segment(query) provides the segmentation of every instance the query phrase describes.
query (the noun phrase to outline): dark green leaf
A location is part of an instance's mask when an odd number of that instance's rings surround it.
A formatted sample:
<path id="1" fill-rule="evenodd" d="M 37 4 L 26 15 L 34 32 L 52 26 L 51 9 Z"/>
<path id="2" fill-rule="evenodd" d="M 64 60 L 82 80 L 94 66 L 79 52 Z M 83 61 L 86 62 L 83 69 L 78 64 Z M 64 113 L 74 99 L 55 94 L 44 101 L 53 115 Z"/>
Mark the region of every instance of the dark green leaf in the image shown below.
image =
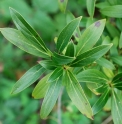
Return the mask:
<path id="1" fill-rule="evenodd" d="M 119 43 L 119 48 L 122 48 L 122 31 L 120 36 Z"/>
<path id="2" fill-rule="evenodd" d="M 83 82 L 96 83 L 106 83 L 108 80 L 106 76 L 101 72 L 97 70 L 93 69 L 88 69 L 86 70 L 81 72 L 76 75 L 77 78 L 79 82 Z"/>
<path id="3" fill-rule="evenodd" d="M 103 31 L 105 24 L 106 20 L 104 19 L 102 20 L 100 20 L 94 23 L 85 30 L 81 36 L 79 40 L 78 44 L 76 48 L 76 55 L 80 55 L 80 54 L 85 52 L 86 51 L 87 51 L 91 48 L 93 47 L 100 37 Z"/>
<path id="4" fill-rule="evenodd" d="M 96 0 L 86 0 L 87 8 L 87 10 L 91 18 L 93 18 L 95 8 L 95 4 Z"/>
<path id="5" fill-rule="evenodd" d="M 78 56 L 76 58 L 70 65 L 71 66 L 79 67 L 84 66 L 90 64 L 101 57 L 111 48 L 112 44 L 108 44 L 110 45 L 102 45 L 94 48 L 81 54 Z"/>
<path id="6" fill-rule="evenodd" d="M 80 29 L 81 28 L 77 27 L 73 34 L 73 35 L 75 38 L 77 42 L 78 42 L 81 35 L 80 30 Z M 74 18 L 75 20 L 75 17 L 70 11 L 66 13 L 66 16 L 67 24 L 70 23 Z M 83 23 L 83 20 L 82 21 Z"/>
<path id="7" fill-rule="evenodd" d="M 106 84 L 103 84 L 103 85 L 99 87 L 94 89 L 95 91 L 101 94 L 102 93 L 107 90 L 108 90 L 109 85 L 106 81 Z"/>
<path id="8" fill-rule="evenodd" d="M 52 73 L 47 82 L 52 82 L 59 78 L 63 73 L 63 68 L 59 68 L 61 67 L 57 68 L 52 72 Z"/>
<path id="9" fill-rule="evenodd" d="M 62 31 L 59 36 L 57 40 L 57 49 L 59 53 L 62 52 L 67 45 L 73 33 L 78 26 L 80 22 L 81 18 L 82 17 L 79 17 L 75 19 L 70 22 Z"/>
<path id="10" fill-rule="evenodd" d="M 45 53 L 47 51 L 47 47 L 45 45 L 43 41 L 34 29 L 26 22 L 22 16 L 22 15 L 12 8 L 10 8 L 10 12 L 13 20 L 16 26 L 19 30 L 23 32 L 23 34 L 25 34 L 33 36 L 36 40 L 37 42 L 40 46 L 41 47 L 45 49 Z"/>
<path id="11" fill-rule="evenodd" d="M 122 18 L 122 5 L 115 5 L 113 6 L 109 6 L 100 10 L 100 12 L 104 15 L 108 16 L 109 17 Z"/>
<path id="12" fill-rule="evenodd" d="M 120 35 L 120 33 L 116 27 L 112 25 L 109 21 L 107 21 L 106 26 L 107 29 L 111 37 L 114 38 L 117 36 L 119 37 Z"/>
<path id="13" fill-rule="evenodd" d="M 38 64 L 36 65 L 27 71 L 16 83 L 13 87 L 13 88 L 11 92 L 13 94 L 14 94 L 18 93 L 22 91 L 28 87 L 36 81 L 45 71 L 45 69 Z"/>
<path id="14" fill-rule="evenodd" d="M 42 119 L 45 119 L 49 114 L 53 108 L 55 104 L 59 94 L 62 86 L 61 80 L 59 77 L 59 79 L 53 82 L 51 82 L 47 92 L 45 96 L 41 107 L 41 111 L 40 114 Z"/>
<path id="15" fill-rule="evenodd" d="M 113 77 L 112 84 L 113 86 L 121 90 L 122 90 L 122 73 L 117 74 L 114 78 Z"/>
<path id="16" fill-rule="evenodd" d="M 63 55 L 57 53 L 53 53 L 52 59 L 56 64 L 61 65 L 67 64 L 73 61 L 74 59 L 75 61 L 75 57 L 71 57 Z"/>
<path id="17" fill-rule="evenodd" d="M 93 119 L 93 114 L 91 108 L 91 107 L 88 100 L 87 101 L 86 95 L 85 95 L 83 90 L 82 88 L 75 77 L 70 71 L 66 71 L 65 76 L 64 74 L 65 78 L 66 89 L 67 91 L 69 96 L 74 104 L 79 110 L 82 114 L 86 115 L 88 118 Z"/>
<path id="18" fill-rule="evenodd" d="M 103 67 L 113 70 L 115 69 L 114 65 L 112 64 L 114 63 L 112 63 L 106 59 L 102 57 L 100 59 L 96 60 L 97 64 L 98 64 Z"/>
<path id="19" fill-rule="evenodd" d="M 34 89 L 32 93 L 32 95 L 34 98 L 35 99 L 40 99 L 44 97 L 47 91 L 49 86 L 50 86 L 50 83 L 47 83 L 48 77 L 49 79 L 50 74 L 47 75 L 40 80 Z"/>
<path id="20" fill-rule="evenodd" d="M 38 62 L 40 65 L 46 69 L 53 70 L 57 67 L 56 65 L 53 61 L 49 60 L 40 60 L 42 61 Z"/>
<path id="21" fill-rule="evenodd" d="M 65 55 L 67 56 L 74 57 L 75 55 L 75 47 L 73 41 L 69 42 L 69 43 L 67 47 Z"/>
<path id="22" fill-rule="evenodd" d="M 1 28 L 0 30 L 2 34 L 3 34 L 6 39 L 21 49 L 27 52 L 36 56 L 38 56 L 44 58 L 49 58 L 49 55 L 45 52 L 40 49 L 39 48 L 38 44 L 34 43 L 36 44 L 32 43 L 32 40 L 27 39 L 21 32 L 21 31 L 15 29 L 9 28 Z"/>
<path id="23" fill-rule="evenodd" d="M 115 92 L 113 90 L 112 93 L 112 100 L 111 98 L 112 102 L 112 107 L 111 112 L 112 110 L 112 115 L 114 123 L 115 124 L 122 124 L 122 104 L 119 99 Z"/>
<path id="24" fill-rule="evenodd" d="M 109 90 L 106 90 L 100 97 L 96 103 L 94 104 L 92 108 L 94 116 L 96 114 L 101 110 L 102 110 L 102 109 L 105 105 L 109 97 Z"/>

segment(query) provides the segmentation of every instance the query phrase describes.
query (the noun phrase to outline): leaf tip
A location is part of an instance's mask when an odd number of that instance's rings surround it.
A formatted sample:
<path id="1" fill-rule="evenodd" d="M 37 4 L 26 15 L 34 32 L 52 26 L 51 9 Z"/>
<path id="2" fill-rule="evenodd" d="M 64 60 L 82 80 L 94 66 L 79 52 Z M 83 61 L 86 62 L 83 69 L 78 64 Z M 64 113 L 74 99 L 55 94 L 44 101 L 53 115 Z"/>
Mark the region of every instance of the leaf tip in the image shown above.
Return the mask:
<path id="1" fill-rule="evenodd" d="M 94 116 L 91 116 L 91 119 L 94 120 Z"/>
<path id="2" fill-rule="evenodd" d="M 12 88 L 12 91 L 10 93 L 11 95 L 15 94 L 14 90 Z"/>
<path id="3" fill-rule="evenodd" d="M 12 11 L 14 9 L 11 7 L 9 7 L 9 10 Z"/>

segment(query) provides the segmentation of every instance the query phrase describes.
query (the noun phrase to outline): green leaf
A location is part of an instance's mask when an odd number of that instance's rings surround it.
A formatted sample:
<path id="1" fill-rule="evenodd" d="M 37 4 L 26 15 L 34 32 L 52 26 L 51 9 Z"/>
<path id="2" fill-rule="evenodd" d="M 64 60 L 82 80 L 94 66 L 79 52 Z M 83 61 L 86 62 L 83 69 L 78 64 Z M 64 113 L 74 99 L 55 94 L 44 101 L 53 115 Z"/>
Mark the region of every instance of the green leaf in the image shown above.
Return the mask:
<path id="1" fill-rule="evenodd" d="M 97 95 L 101 94 L 95 90 L 104 86 L 102 85 L 104 84 L 98 83 L 90 83 L 92 82 L 88 83 L 88 81 L 86 84 L 89 89 L 96 95 Z"/>
<path id="2" fill-rule="evenodd" d="M 114 76 L 114 74 L 112 70 L 104 67 L 102 67 L 102 69 L 105 75 L 110 79 L 112 79 Z"/>
<path id="3" fill-rule="evenodd" d="M 116 21 L 116 25 L 119 30 L 122 31 L 122 24 L 121 26 L 122 22 L 122 19 L 120 18 L 119 17 Z"/>
<path id="4" fill-rule="evenodd" d="M 115 124 L 122 124 L 122 104 L 119 99 L 115 92 L 113 90 L 112 93 L 112 100 L 111 98 L 112 102 L 111 100 L 112 104 L 112 108 L 111 110 L 112 112 L 112 116 L 114 123 Z"/>
<path id="5" fill-rule="evenodd" d="M 118 36 L 119 38 L 120 34 L 117 28 L 114 26 L 108 21 L 107 20 L 106 27 L 111 37 L 114 38 L 117 36 Z"/>
<path id="6" fill-rule="evenodd" d="M 106 83 L 108 80 L 106 76 L 101 72 L 97 70 L 93 69 L 88 69 L 86 70 L 81 72 L 76 75 L 77 78 L 79 82 L 83 82 L 96 83 Z"/>
<path id="7" fill-rule="evenodd" d="M 62 12 L 65 12 L 67 6 L 68 0 L 58 0 L 60 9 Z"/>
<path id="8" fill-rule="evenodd" d="M 93 17 L 95 8 L 95 4 L 96 0 L 86 0 L 87 8 L 88 14 L 89 14 L 92 19 Z"/>
<path id="9" fill-rule="evenodd" d="M 112 56 L 111 59 L 117 64 L 121 66 L 122 66 L 122 56 Z"/>
<path id="10" fill-rule="evenodd" d="M 122 12 L 121 14 L 122 10 L 122 5 L 115 5 L 113 6 L 109 6 L 100 10 L 100 12 L 104 15 L 109 17 L 122 18 Z"/>
<path id="11" fill-rule="evenodd" d="M 109 96 L 109 90 L 106 90 L 100 97 L 97 101 L 93 106 L 92 108 L 94 116 L 96 114 L 101 110 L 102 110 L 103 106 L 104 107 L 108 100 Z"/>
<path id="12" fill-rule="evenodd" d="M 76 58 L 70 65 L 70 66 L 77 67 L 85 66 L 92 63 L 93 62 L 101 57 L 111 48 L 112 44 L 107 44 L 109 45 L 104 45 L 98 46 L 90 50 L 83 53 L 76 57 Z"/>
<path id="13" fill-rule="evenodd" d="M 66 14 L 66 18 L 67 24 L 70 23 L 74 18 L 75 20 L 75 17 L 69 10 Z M 81 35 L 80 30 L 80 29 L 81 28 L 77 27 L 73 34 L 73 35 L 75 38 L 77 42 L 76 43 L 78 42 Z M 83 20 L 82 21 L 83 23 Z"/>
<path id="14" fill-rule="evenodd" d="M 114 63 L 112 63 L 106 59 L 102 57 L 100 59 L 96 60 L 97 64 L 98 64 L 103 67 L 113 70 L 115 69 L 114 65 L 112 64 Z"/>
<path id="15" fill-rule="evenodd" d="M 43 41 L 37 33 L 24 19 L 21 14 L 17 12 L 17 11 L 10 7 L 10 12 L 15 25 L 16 25 L 17 28 L 25 35 L 26 33 L 26 37 L 28 35 L 33 36 L 36 40 L 36 41 L 40 46 L 41 47 L 45 49 L 45 53 L 47 51 L 47 47 L 45 45 Z"/>
<path id="16" fill-rule="evenodd" d="M 85 52 L 86 51 L 87 51 L 93 47 L 100 37 L 103 31 L 105 24 L 106 20 L 104 19 L 102 20 L 100 20 L 96 22 L 91 25 L 84 31 L 79 40 L 78 44 L 76 48 L 76 55 L 80 55 L 80 54 Z"/>
<path id="17" fill-rule="evenodd" d="M 49 79 L 50 74 L 47 75 L 40 80 L 34 89 L 32 93 L 32 95 L 34 98 L 35 99 L 40 99 L 44 97 L 47 91 L 49 86 L 50 86 L 50 83 L 47 83 L 48 77 Z"/>
<path id="18" fill-rule="evenodd" d="M 119 48 L 122 48 L 122 31 L 120 36 L 119 43 Z"/>
<path id="19" fill-rule="evenodd" d="M 67 45 L 70 40 L 71 37 L 73 33 L 78 26 L 82 17 L 79 17 L 75 19 L 70 22 L 62 31 L 59 36 L 57 40 L 57 49 L 59 53 L 61 53 Z"/>
<path id="20" fill-rule="evenodd" d="M 54 52 L 52 58 L 53 62 L 59 65 L 62 65 L 67 64 L 73 61 L 74 59 L 75 61 L 75 57 L 71 57 L 59 54 Z"/>
<path id="21" fill-rule="evenodd" d="M 66 71 L 65 76 L 64 74 L 65 78 L 66 89 L 67 91 L 69 96 L 74 104 L 79 110 L 82 114 L 86 115 L 88 118 L 93 119 L 93 115 L 91 107 L 89 102 L 86 97 L 86 95 L 85 95 L 83 90 L 79 83 L 75 77 L 70 71 Z"/>
<path id="22" fill-rule="evenodd" d="M 38 62 L 40 65 L 46 69 L 51 70 L 53 70 L 57 67 L 55 63 L 51 60 L 40 60 L 42 61 Z"/>
<path id="23" fill-rule="evenodd" d="M 47 82 L 52 82 L 59 78 L 63 73 L 63 68 L 59 67 L 60 68 L 56 68 L 52 73 L 49 78 Z"/>
<path id="24" fill-rule="evenodd" d="M 104 2 L 99 2 L 95 4 L 96 7 L 100 9 L 102 9 L 111 5 L 106 1 Z"/>
<path id="25" fill-rule="evenodd" d="M 75 55 L 75 47 L 73 41 L 69 42 L 69 43 L 67 47 L 65 55 L 67 56 L 74 57 Z"/>
<path id="26" fill-rule="evenodd" d="M 118 50 L 116 46 L 114 45 L 113 45 L 110 50 L 110 55 L 111 57 L 116 56 L 120 55 L 118 54 Z"/>
<path id="27" fill-rule="evenodd" d="M 108 90 L 109 86 L 110 87 L 108 83 L 108 81 L 105 85 L 104 83 L 103 85 L 98 87 L 94 89 L 95 91 L 101 94 L 102 93 L 107 90 Z"/>
<path id="28" fill-rule="evenodd" d="M 41 107 L 41 111 L 40 114 L 42 119 L 45 119 L 49 114 L 53 108 L 55 104 L 59 94 L 62 87 L 61 79 L 59 77 L 59 79 L 53 82 L 51 82 L 47 92 L 45 96 Z"/>
<path id="29" fill-rule="evenodd" d="M 36 65 L 31 68 L 17 81 L 13 87 L 12 91 L 11 92 L 12 94 L 16 94 L 22 91 L 34 83 L 45 71 L 45 69 L 38 64 Z"/>
<path id="30" fill-rule="evenodd" d="M 118 2 L 118 0 L 106 0 L 112 5 L 116 5 Z"/>
<path id="31" fill-rule="evenodd" d="M 112 86 L 116 87 L 117 89 L 122 90 L 122 73 L 117 74 L 113 79 L 112 82 Z"/>
<path id="32" fill-rule="evenodd" d="M 0 30 L 4 37 L 9 41 L 21 49 L 27 52 L 36 56 L 38 56 L 44 58 L 49 58 L 49 55 L 45 52 L 40 49 L 38 45 L 38 44 L 35 43 L 25 37 L 21 32 L 21 31 L 15 29 L 9 28 L 0 28 Z"/>

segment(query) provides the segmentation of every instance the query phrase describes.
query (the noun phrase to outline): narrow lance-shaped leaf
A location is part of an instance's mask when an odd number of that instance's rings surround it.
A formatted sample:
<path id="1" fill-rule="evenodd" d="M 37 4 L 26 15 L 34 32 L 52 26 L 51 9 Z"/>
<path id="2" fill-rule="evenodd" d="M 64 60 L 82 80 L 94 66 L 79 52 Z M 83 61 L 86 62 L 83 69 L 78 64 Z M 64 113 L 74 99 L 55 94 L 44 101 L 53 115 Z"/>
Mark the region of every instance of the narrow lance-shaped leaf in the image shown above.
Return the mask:
<path id="1" fill-rule="evenodd" d="M 76 45 L 77 43 L 78 42 L 81 35 L 80 30 L 80 29 L 81 28 L 77 27 L 73 34 L 73 36 L 74 36 L 77 42 L 76 41 Z M 66 16 L 67 24 L 73 20 L 74 18 L 75 20 L 75 17 L 70 11 L 66 13 Z M 83 20 L 82 21 L 83 23 Z"/>
<path id="2" fill-rule="evenodd" d="M 45 119 L 49 114 L 53 108 L 55 104 L 57 99 L 62 87 L 61 79 L 59 77 L 59 79 L 53 82 L 51 82 L 47 92 L 45 96 L 41 107 L 41 111 L 40 114 L 42 119 Z"/>
<path id="3" fill-rule="evenodd" d="M 80 54 L 85 52 L 86 51 L 87 51 L 93 47 L 100 37 L 103 31 L 105 24 L 106 20 L 104 19 L 102 20 L 100 20 L 94 23 L 87 28 L 83 33 L 79 39 L 79 41 L 76 48 L 76 55 L 80 55 Z"/>
<path id="4" fill-rule="evenodd" d="M 105 75 L 110 79 L 112 79 L 114 76 L 114 74 L 112 70 L 104 67 L 102 67 L 102 69 Z"/>
<path id="5" fill-rule="evenodd" d="M 51 60 L 42 60 L 38 62 L 40 65 L 46 69 L 53 70 L 57 67 L 55 63 Z"/>
<path id="6" fill-rule="evenodd" d="M 75 19 L 70 22 L 62 31 L 59 36 L 57 40 L 57 49 L 59 53 L 62 52 L 67 45 L 70 40 L 71 37 L 73 33 L 78 26 L 80 22 L 81 18 L 82 17 L 79 17 Z"/>
<path id="7" fill-rule="evenodd" d="M 122 5 L 115 5 L 113 6 L 109 6 L 102 9 L 99 11 L 104 15 L 105 15 L 109 17 L 122 18 Z"/>
<path id="8" fill-rule="evenodd" d="M 75 67 L 73 66 L 78 67 L 85 66 L 92 63 L 93 62 L 101 57 L 111 48 L 112 44 L 107 44 L 109 45 L 102 45 L 94 48 L 81 54 L 78 56 L 76 58 L 70 65 L 70 66 Z"/>
<path id="9" fill-rule="evenodd" d="M 15 29 L 9 28 L 0 28 L 0 30 L 4 37 L 9 41 L 21 49 L 27 52 L 36 56 L 38 56 L 44 58 L 49 58 L 49 55 L 45 52 L 39 49 L 39 46 L 36 44 L 32 45 L 34 44 L 31 44 L 31 40 L 28 40 L 21 32 L 21 31 Z"/>
<path id="10" fill-rule="evenodd" d="M 45 69 L 38 64 L 36 65 L 30 69 L 17 81 L 13 87 L 12 91 L 10 92 L 13 94 L 14 94 L 18 93 L 22 91 L 28 87 L 36 81 L 45 71 Z"/>
<path id="11" fill-rule="evenodd" d="M 117 64 L 121 66 L 122 66 L 122 56 L 112 56 L 111 59 Z"/>
<path id="12" fill-rule="evenodd" d="M 74 57 L 75 55 L 75 47 L 73 41 L 71 40 L 68 45 L 66 51 L 65 55 L 67 56 Z"/>
<path id="13" fill-rule="evenodd" d="M 83 82 L 94 83 L 100 83 L 98 84 L 102 83 L 100 84 L 105 83 L 108 81 L 108 80 L 106 76 L 101 72 L 97 70 L 93 69 L 88 69 L 86 70 L 81 72 L 76 75 L 77 78 L 79 82 Z"/>
<path id="14" fill-rule="evenodd" d="M 122 33 L 121 31 L 119 42 L 119 48 L 122 48 Z"/>
<path id="15" fill-rule="evenodd" d="M 47 83 L 48 77 L 49 79 L 50 74 L 47 75 L 40 80 L 34 89 L 32 93 L 32 95 L 34 98 L 35 99 L 40 99 L 44 97 L 47 91 L 49 86 L 50 86 L 50 83 Z"/>
<path id="16" fill-rule="evenodd" d="M 113 63 L 102 57 L 100 59 L 96 60 L 97 64 L 98 64 L 103 67 L 113 70 L 116 68 L 114 67 Z"/>
<path id="17" fill-rule="evenodd" d="M 118 97 L 114 91 L 113 89 L 112 93 L 112 97 L 111 101 L 112 105 L 111 112 L 112 110 L 112 116 L 114 123 L 115 124 L 122 124 L 122 104 Z"/>
<path id="18" fill-rule="evenodd" d="M 112 5 L 116 5 L 118 2 L 118 0 L 106 0 Z"/>
<path id="19" fill-rule="evenodd" d="M 66 89 L 67 91 L 69 96 L 74 104 L 79 110 L 82 114 L 86 115 L 88 118 L 93 119 L 93 115 L 91 107 L 88 100 L 87 101 L 86 95 L 85 95 L 83 90 L 82 88 L 75 77 L 70 71 L 66 71 L 65 76 L 64 74 L 65 78 Z"/>
<path id="20" fill-rule="evenodd" d="M 101 110 L 102 110 L 102 109 L 105 105 L 109 97 L 109 90 L 107 89 L 100 97 L 96 103 L 94 104 L 92 108 L 94 116 L 96 114 Z"/>
<path id="21" fill-rule="evenodd" d="M 113 79 L 112 82 L 112 86 L 116 87 L 117 89 L 122 90 L 122 73 L 117 74 Z"/>
<path id="22" fill-rule="evenodd" d="M 75 57 L 71 57 L 63 55 L 57 53 L 53 53 L 52 59 L 54 63 L 56 63 L 58 65 L 62 65 L 70 63 L 74 60 L 75 60 Z"/>
<path id="23" fill-rule="evenodd" d="M 64 12 L 65 12 L 67 6 L 68 0 L 58 0 L 59 6 L 61 11 Z"/>
<path id="24" fill-rule="evenodd" d="M 87 8 L 87 10 L 91 18 L 92 17 L 93 18 L 95 8 L 95 4 L 96 0 L 86 0 Z"/>
<path id="25" fill-rule="evenodd" d="M 22 15 L 12 8 L 10 6 L 10 12 L 13 20 L 16 26 L 19 30 L 23 32 L 23 34 L 27 34 L 33 36 L 36 40 L 37 38 L 37 42 L 40 46 L 41 47 L 45 49 L 45 51 L 47 51 L 47 47 L 45 45 L 43 41 L 37 33 L 25 20 L 22 16 Z"/>
<path id="26" fill-rule="evenodd" d="M 120 33 L 116 27 L 112 25 L 109 21 L 107 21 L 106 26 L 107 29 L 111 37 L 114 38 L 117 36 L 119 37 L 120 35 Z"/>
<path id="27" fill-rule="evenodd" d="M 47 81 L 48 82 L 53 82 L 60 77 L 63 73 L 63 68 L 59 67 L 60 68 L 56 68 L 52 73 Z"/>

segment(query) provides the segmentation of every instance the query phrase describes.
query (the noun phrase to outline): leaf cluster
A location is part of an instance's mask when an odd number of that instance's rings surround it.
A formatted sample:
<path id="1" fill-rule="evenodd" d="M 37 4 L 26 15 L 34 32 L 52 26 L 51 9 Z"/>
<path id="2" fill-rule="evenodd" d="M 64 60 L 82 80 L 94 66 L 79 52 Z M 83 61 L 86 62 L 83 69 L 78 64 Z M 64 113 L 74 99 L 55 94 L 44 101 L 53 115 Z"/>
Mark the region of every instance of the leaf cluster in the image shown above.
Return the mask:
<path id="1" fill-rule="evenodd" d="M 88 13 L 90 17 L 89 19 L 90 23 L 85 30 L 81 33 L 79 25 L 82 21 L 82 17 L 75 18 L 73 14 L 69 12 L 66 12 L 67 20 L 68 23 L 60 33 L 55 42 L 55 51 L 51 51 L 45 44 L 45 43 L 39 35 L 25 20 L 17 11 L 12 8 L 10 8 L 11 15 L 14 23 L 18 29 L 6 28 L 0 28 L 1 32 L 6 39 L 21 49 L 31 54 L 43 59 L 36 65 L 30 69 L 17 81 L 12 90 L 12 94 L 18 93 L 22 91 L 34 83 L 41 75 L 46 74 L 38 83 L 34 89 L 32 95 L 35 99 L 39 99 L 44 98 L 41 108 L 40 114 L 41 118 L 45 119 L 49 114 L 53 108 L 63 87 L 65 87 L 69 97 L 73 103 L 78 109 L 84 115 L 93 120 L 95 114 L 97 114 L 105 105 L 111 96 L 111 108 L 113 119 L 115 124 L 122 124 L 121 113 L 121 104 L 120 98 L 118 95 L 122 88 L 122 81 L 121 60 L 122 58 L 118 52 L 118 47 L 121 48 L 122 46 L 122 35 L 121 31 L 122 31 L 120 18 L 122 17 L 121 8 L 122 10 L 122 5 L 117 5 L 122 3 L 118 0 L 109 1 L 109 0 L 96 4 L 96 0 L 87 0 L 86 2 Z M 95 6 L 99 8 L 101 13 L 104 16 L 110 17 L 117 18 L 117 25 L 120 29 L 119 30 L 109 23 L 109 18 L 107 19 L 96 20 L 92 23 L 94 15 Z M 97 95 L 101 95 L 96 103 L 92 106 L 91 106 L 86 93 L 81 84 L 86 84 L 87 88 L 91 90 L 89 91 Z M 68 0 L 59 1 L 60 9 L 65 12 Z M 111 36 L 106 36 L 102 33 L 105 27 L 105 23 L 107 30 Z"/>

